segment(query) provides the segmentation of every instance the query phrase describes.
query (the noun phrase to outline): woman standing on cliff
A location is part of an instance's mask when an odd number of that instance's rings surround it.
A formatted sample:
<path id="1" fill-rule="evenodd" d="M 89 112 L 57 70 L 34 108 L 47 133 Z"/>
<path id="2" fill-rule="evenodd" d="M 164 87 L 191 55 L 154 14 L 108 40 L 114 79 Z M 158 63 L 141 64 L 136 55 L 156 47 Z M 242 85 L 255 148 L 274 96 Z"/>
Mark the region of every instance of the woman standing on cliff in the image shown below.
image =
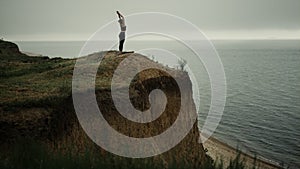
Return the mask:
<path id="1" fill-rule="evenodd" d="M 123 50 L 123 46 L 125 41 L 125 33 L 126 29 L 125 20 L 124 16 L 118 11 L 116 11 L 118 15 L 119 19 L 118 21 L 120 25 L 121 31 L 119 35 L 119 50 L 121 54 Z"/>

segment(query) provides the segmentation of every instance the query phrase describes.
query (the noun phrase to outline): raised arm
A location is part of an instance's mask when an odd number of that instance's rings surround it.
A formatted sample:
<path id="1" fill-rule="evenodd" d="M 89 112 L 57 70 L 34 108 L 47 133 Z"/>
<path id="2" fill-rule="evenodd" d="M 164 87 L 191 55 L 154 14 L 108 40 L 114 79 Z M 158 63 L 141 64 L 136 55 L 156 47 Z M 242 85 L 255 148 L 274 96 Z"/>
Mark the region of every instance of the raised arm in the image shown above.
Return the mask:
<path id="1" fill-rule="evenodd" d="M 123 20 L 124 16 L 118 11 L 116 11 L 118 15 L 118 16 L 121 20 L 121 17 Z"/>

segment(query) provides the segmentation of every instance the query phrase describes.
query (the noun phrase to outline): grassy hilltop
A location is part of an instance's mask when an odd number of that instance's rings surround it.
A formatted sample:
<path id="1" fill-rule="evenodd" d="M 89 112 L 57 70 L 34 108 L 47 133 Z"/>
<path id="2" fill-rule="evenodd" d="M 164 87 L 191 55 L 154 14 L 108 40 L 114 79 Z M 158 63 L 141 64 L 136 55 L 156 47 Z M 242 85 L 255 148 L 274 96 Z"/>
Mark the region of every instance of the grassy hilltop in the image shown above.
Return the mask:
<path id="1" fill-rule="evenodd" d="M 130 159 L 114 155 L 95 145 L 86 135 L 79 124 L 73 107 L 71 86 L 73 71 L 76 60 L 68 59 L 28 56 L 20 52 L 17 45 L 10 42 L 0 41 L 0 76 L 1 80 L 0 107 L 0 147 L 7 152 L 12 152 L 7 154 L 1 154 L 1 168 L 37 168 L 41 165 L 45 168 L 80 168 L 121 168 L 173 168 L 177 166 L 192 168 L 200 168 L 208 159 L 201 144 L 198 144 L 199 132 L 196 123 L 188 135 L 174 148 L 158 156 L 144 159 Z M 117 51 L 95 53 L 81 58 L 97 61 L 102 58 L 101 64 L 98 68 L 96 83 L 96 94 L 98 103 L 105 118 L 115 129 L 124 134 L 135 137 L 147 137 L 159 134 L 172 125 L 176 118 L 180 103 L 180 93 L 175 81 L 168 74 L 163 71 L 152 69 L 142 72 L 131 81 L 129 94 L 132 103 L 137 109 L 146 110 L 150 106 L 148 96 L 153 89 L 158 88 L 166 93 L 168 100 L 165 112 L 157 119 L 151 123 L 141 124 L 130 122 L 119 114 L 113 104 L 110 92 L 110 85 L 113 73 L 121 61 L 128 57 L 130 53 L 119 55 Z M 141 54 L 131 54 L 135 57 L 132 64 L 141 62 L 175 72 L 180 77 L 184 78 L 186 83 L 191 87 L 190 80 L 185 72 L 170 69 L 156 63 Z M 192 101 L 192 89 L 184 93 L 188 99 L 189 111 L 195 113 L 195 106 Z M 112 139 L 112 145 L 118 142 Z M 43 164 L 40 161 L 49 161 Z"/>

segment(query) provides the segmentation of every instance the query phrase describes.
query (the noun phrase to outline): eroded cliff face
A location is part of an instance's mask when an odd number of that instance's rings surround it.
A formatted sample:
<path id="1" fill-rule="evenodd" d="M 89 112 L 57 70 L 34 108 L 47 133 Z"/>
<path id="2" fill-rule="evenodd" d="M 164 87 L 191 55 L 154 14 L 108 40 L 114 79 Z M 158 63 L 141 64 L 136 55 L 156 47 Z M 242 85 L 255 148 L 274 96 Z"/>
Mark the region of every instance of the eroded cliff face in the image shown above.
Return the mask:
<path id="1" fill-rule="evenodd" d="M 196 110 L 192 96 L 192 85 L 187 73 L 175 70 L 168 70 L 176 74 L 177 78 L 181 80 L 188 89 L 181 92 L 175 79 L 163 70 L 169 69 L 162 66 L 160 70 L 156 69 L 148 69 L 141 72 L 132 79 L 129 88 L 129 97 L 132 104 L 135 108 L 141 111 L 147 110 L 152 106 L 161 104 L 159 100 L 153 100 L 150 105 L 149 98 L 150 93 L 155 89 L 160 89 L 166 94 L 167 102 L 164 112 L 159 117 L 153 121 L 148 123 L 139 123 L 131 121 L 122 116 L 116 107 L 111 95 L 111 88 L 107 87 L 96 87 L 96 96 L 99 108 L 102 114 L 111 127 L 113 127 L 118 132 L 127 136 L 138 138 L 147 138 L 159 135 L 173 125 L 177 118 L 180 110 L 181 102 L 187 107 L 184 117 L 186 121 L 192 121 L 191 112 L 196 114 Z M 192 168 L 200 168 L 206 159 L 207 160 L 202 144 L 198 144 L 199 132 L 196 121 L 195 120 L 192 128 L 182 141 L 173 148 L 166 152 L 157 156 L 148 158 L 146 159 L 155 163 L 159 166 L 170 167 L 170 165 L 187 165 Z M 102 56 L 103 52 L 89 56 L 91 58 L 103 57 L 97 77 L 99 83 L 105 86 L 105 83 L 111 83 L 114 72 L 119 64 L 130 55 L 135 58 L 129 62 L 132 63 L 137 62 L 150 65 L 156 63 L 139 54 L 126 54 L 118 55 L 117 52 L 107 52 Z M 106 133 L 106 137 L 110 140 L 110 146 L 116 146 L 121 149 L 124 148 L 120 140 L 114 138 L 110 133 Z M 83 134 L 72 134 L 70 135 L 63 135 L 64 139 L 69 140 L 84 140 L 76 137 L 85 135 Z M 121 94 L 117 97 L 121 102 L 127 98 Z M 151 151 L 150 149 L 158 147 L 157 145 L 153 147 L 144 147 L 144 151 Z M 109 68 L 107 68 L 108 61 L 111 63 Z M 103 66 L 106 67 L 105 71 L 101 71 Z M 104 156 L 107 152 L 101 149 Z M 71 132 L 78 131 L 78 129 L 72 129 Z M 131 68 L 128 66 L 126 71 L 130 71 Z M 119 85 L 118 88 L 122 88 L 125 86 Z M 105 82 L 101 82 L 101 79 L 105 79 Z M 143 161 L 143 159 L 135 159 L 138 160 Z M 171 143 L 172 139 L 173 138 L 169 138 Z M 83 90 L 81 94 L 85 94 Z M 74 126 L 78 126 L 76 123 Z M 175 132 L 180 132 L 179 130 Z"/>
<path id="2" fill-rule="evenodd" d="M 192 85 L 187 73 L 176 70 L 171 70 L 188 86 L 188 90 L 180 91 L 178 85 L 172 76 L 162 70 L 150 69 L 144 71 L 138 74 L 131 82 L 129 86 L 129 97 L 132 104 L 136 109 L 143 111 L 150 108 L 149 95 L 152 90 L 159 89 L 163 91 L 167 98 L 167 103 L 164 112 L 154 121 L 147 123 L 138 123 L 130 121 L 121 115 L 116 108 L 112 99 L 110 84 L 115 70 L 120 63 L 130 55 L 135 59 L 131 62 L 143 62 L 143 64 L 159 65 L 163 69 L 170 69 L 158 64 L 139 54 L 124 54 L 120 55 L 115 51 L 96 53 L 82 58 L 96 61 L 103 59 L 98 69 L 95 92 L 99 108 L 104 117 L 107 121 L 114 129 L 122 134 L 132 137 L 141 138 L 156 136 L 163 132 L 173 125 L 177 118 L 180 108 L 181 102 L 186 105 L 188 113 L 185 117 L 187 121 L 191 119 L 188 114 L 192 113 L 196 114 L 196 109 L 192 97 Z M 116 160 L 134 160 L 127 158 L 118 156 L 106 151 L 97 145 L 86 135 L 78 121 L 74 108 L 70 87 L 70 83 L 58 90 L 63 93 L 63 97 L 56 96 L 52 96 L 48 99 L 43 98 L 43 104 L 34 103 L 28 104 L 22 102 L 24 105 L 8 103 L 8 107 L 1 103 L 0 120 L 0 125 L 1 145 L 8 145 L 17 138 L 22 137 L 30 137 L 45 143 L 55 150 L 64 149 L 71 146 L 74 153 L 82 153 L 87 149 L 91 150 L 103 158 L 114 156 Z M 143 159 L 133 159 L 136 161 L 147 161 L 163 168 L 167 168 L 171 165 L 189 166 L 191 168 L 200 168 L 208 158 L 206 156 L 202 144 L 198 144 L 199 132 L 197 125 L 197 121 L 195 121 L 193 127 L 185 137 L 174 147 L 168 151 L 156 156 Z M 107 139 L 110 139 L 112 146 L 121 146 L 120 141 L 110 137 L 112 136 L 107 132 Z M 68 75 L 64 80 L 69 82 L 72 80 L 69 75 L 70 71 L 65 71 Z M 150 104 L 160 104 L 158 99 Z M 144 151 L 148 151 L 151 147 L 145 147 Z M 83 94 L 88 91 L 81 91 L 77 94 Z M 51 83 L 51 76 L 48 76 L 49 83 Z M 63 66 L 56 69 L 61 69 L 66 70 Z M 24 94 L 31 90 L 24 90 Z M 25 81 L 20 81 L 17 83 L 25 83 Z M 52 59 L 46 59 L 49 63 Z M 50 90 L 45 92 L 52 92 Z M 122 102 L 122 96 L 120 98 Z"/>

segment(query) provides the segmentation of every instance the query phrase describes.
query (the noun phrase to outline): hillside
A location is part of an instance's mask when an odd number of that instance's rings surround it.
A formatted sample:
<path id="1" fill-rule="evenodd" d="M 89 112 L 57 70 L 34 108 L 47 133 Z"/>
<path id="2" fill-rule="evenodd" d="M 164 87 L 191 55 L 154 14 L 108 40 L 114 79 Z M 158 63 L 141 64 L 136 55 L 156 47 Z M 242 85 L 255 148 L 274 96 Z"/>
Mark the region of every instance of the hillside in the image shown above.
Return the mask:
<path id="1" fill-rule="evenodd" d="M 21 138 L 30 138 L 48 147 L 53 151 L 63 151 L 71 149 L 72 154 L 81 154 L 89 150 L 98 155 L 103 159 L 109 159 L 110 161 L 108 168 L 113 168 L 117 164 L 121 166 L 128 165 L 134 168 L 144 168 L 139 165 L 146 163 L 159 168 L 171 168 L 175 166 L 182 166 L 185 168 L 202 168 L 209 159 L 205 154 L 202 144 L 198 144 L 199 134 L 196 121 L 191 131 L 180 143 L 170 150 L 160 155 L 144 159 L 131 159 L 120 157 L 110 153 L 95 145 L 86 135 L 79 124 L 73 106 L 71 86 L 73 71 L 76 60 L 72 59 L 51 58 L 45 57 L 31 57 L 19 52 L 17 45 L 10 42 L 0 41 L 0 74 L 1 82 L 0 87 L 1 91 L 0 96 L 0 147 L 4 150 L 10 151 Z M 99 52 L 86 56 L 80 59 L 98 60 L 102 58 L 101 64 L 98 68 L 95 93 L 96 93 L 98 104 L 104 117 L 114 129 L 126 135 L 139 138 L 142 137 L 148 137 L 157 135 L 171 126 L 176 119 L 181 101 L 179 96 L 184 95 L 188 108 L 191 113 L 196 113 L 195 105 L 192 99 L 192 88 L 190 80 L 187 73 L 165 67 L 155 62 L 140 54 L 119 54 L 115 51 L 109 51 L 105 52 Z M 119 114 L 112 101 L 110 85 L 114 71 L 120 63 L 130 55 L 134 57 L 132 64 L 142 62 L 148 65 L 157 66 L 162 69 L 168 69 L 173 72 L 187 84 L 191 89 L 180 94 L 177 84 L 171 76 L 163 71 L 154 69 L 145 70 L 138 75 L 131 81 L 129 93 L 132 104 L 139 110 L 147 110 L 150 105 L 148 98 L 149 93 L 154 89 L 158 88 L 164 91 L 168 99 L 165 111 L 160 117 L 152 122 L 143 124 L 139 124 L 129 121 Z M 117 141 L 112 139 L 111 142 Z"/>

